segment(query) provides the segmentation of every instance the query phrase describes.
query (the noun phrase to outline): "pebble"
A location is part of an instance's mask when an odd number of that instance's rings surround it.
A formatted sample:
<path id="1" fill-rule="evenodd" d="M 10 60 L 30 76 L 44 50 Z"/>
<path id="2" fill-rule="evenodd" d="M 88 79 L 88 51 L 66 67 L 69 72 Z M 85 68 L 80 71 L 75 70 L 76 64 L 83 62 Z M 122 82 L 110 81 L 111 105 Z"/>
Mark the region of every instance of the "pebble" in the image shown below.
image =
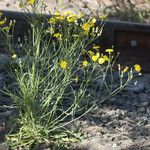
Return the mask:
<path id="1" fill-rule="evenodd" d="M 137 94 L 142 93 L 145 91 L 145 87 L 144 83 L 137 83 L 136 85 L 127 87 L 124 89 L 128 91 L 126 92 L 133 92 Z"/>

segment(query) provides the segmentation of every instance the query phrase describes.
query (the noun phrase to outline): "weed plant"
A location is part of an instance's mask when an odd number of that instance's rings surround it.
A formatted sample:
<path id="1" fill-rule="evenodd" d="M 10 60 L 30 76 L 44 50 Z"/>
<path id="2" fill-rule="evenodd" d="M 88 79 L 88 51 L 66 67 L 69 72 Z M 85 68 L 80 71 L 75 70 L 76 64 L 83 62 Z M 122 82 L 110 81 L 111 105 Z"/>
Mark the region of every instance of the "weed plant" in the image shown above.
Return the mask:
<path id="1" fill-rule="evenodd" d="M 72 14 L 70 11 L 63 14 L 57 11 L 50 18 L 39 13 L 38 8 L 42 4 L 40 1 L 28 0 L 27 2 L 19 4 L 25 9 L 32 12 L 37 13 L 32 16 L 26 16 L 31 29 L 29 33 L 25 35 L 24 39 L 19 40 L 20 44 L 14 47 L 15 43 L 11 40 L 12 36 L 10 30 L 16 24 L 12 23 L 8 25 L 8 19 L 4 20 L 1 13 L 0 23 L 1 27 L 1 34 L 6 37 L 6 43 L 11 59 L 9 71 L 14 79 L 14 85 L 12 89 L 5 88 L 3 92 L 12 98 L 15 106 L 19 112 L 19 116 L 14 120 L 15 128 L 6 137 L 8 144 L 14 149 L 21 147 L 27 150 L 33 150 L 36 144 L 50 144 L 52 149 L 68 149 L 68 143 L 78 142 L 81 138 L 74 130 L 70 130 L 69 125 L 82 117 L 101 103 L 104 102 L 119 92 L 130 82 L 133 77 L 133 69 L 128 67 L 122 68 L 118 65 L 117 73 L 118 77 L 118 86 L 114 89 L 112 86 L 114 82 L 114 68 L 116 57 L 113 53 L 113 49 L 106 49 L 105 54 L 101 53 L 101 49 L 100 45 L 93 45 L 94 41 L 102 35 L 103 23 L 96 27 L 96 19 L 91 17 L 87 19 L 83 14 Z M 142 71 L 140 65 L 135 65 L 135 70 L 138 72 Z M 18 50 L 20 46 L 21 52 Z"/>

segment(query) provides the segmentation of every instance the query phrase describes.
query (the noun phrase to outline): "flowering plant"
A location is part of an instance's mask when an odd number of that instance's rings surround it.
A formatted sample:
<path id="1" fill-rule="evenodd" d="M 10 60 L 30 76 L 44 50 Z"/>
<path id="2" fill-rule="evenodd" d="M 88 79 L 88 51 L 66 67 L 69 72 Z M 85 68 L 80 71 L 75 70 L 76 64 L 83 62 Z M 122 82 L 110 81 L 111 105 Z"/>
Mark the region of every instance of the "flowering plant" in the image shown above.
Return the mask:
<path id="1" fill-rule="evenodd" d="M 45 18 L 42 14 L 29 19 L 31 30 L 25 37 L 21 44 L 22 53 L 21 54 L 12 46 L 16 44 L 11 42 L 10 41 L 8 49 L 12 52 L 12 61 L 15 61 L 15 67 L 11 68 L 12 75 L 13 73 L 15 85 L 13 90 L 5 90 L 4 93 L 10 96 L 13 100 L 19 111 L 19 118 L 16 122 L 18 128 L 8 135 L 7 139 L 13 148 L 20 147 L 24 147 L 24 149 L 32 149 L 35 144 L 40 143 L 49 143 L 52 147 L 54 149 L 62 148 L 68 142 L 77 142 L 78 139 L 74 131 L 69 130 L 68 125 L 69 125 L 76 120 L 82 117 L 100 103 L 105 102 L 109 97 L 114 95 L 119 92 L 129 83 L 133 76 L 133 72 L 132 68 L 126 67 L 122 71 L 119 67 L 118 73 L 120 83 L 116 89 L 112 89 L 114 66 L 116 58 L 113 54 L 113 49 L 106 49 L 106 54 L 102 53 L 100 45 L 94 45 L 93 42 L 101 36 L 103 25 L 99 26 L 96 26 L 96 19 L 92 17 L 86 19 L 83 14 L 74 14 L 70 12 L 62 14 L 57 10 L 51 18 Z M 26 2 L 29 5 L 23 5 L 25 8 L 29 6 L 34 6 L 34 11 L 38 3 L 34 0 L 30 0 Z M 141 71 L 140 66 L 135 65 L 135 71 Z M 127 74 L 127 79 L 123 81 L 124 74 Z M 107 80 L 110 74 L 110 82 Z M 0 31 L 5 31 L 2 27 Z M 100 96 L 104 93 L 105 97 Z M 99 94 L 96 94 L 97 90 Z"/>

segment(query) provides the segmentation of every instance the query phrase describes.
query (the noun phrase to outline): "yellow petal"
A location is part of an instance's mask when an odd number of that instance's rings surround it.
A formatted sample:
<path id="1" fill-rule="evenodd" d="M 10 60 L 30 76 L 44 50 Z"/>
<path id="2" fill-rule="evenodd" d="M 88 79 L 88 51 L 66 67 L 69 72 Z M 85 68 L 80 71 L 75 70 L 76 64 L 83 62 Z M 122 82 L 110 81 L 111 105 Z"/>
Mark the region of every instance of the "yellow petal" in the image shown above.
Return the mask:
<path id="1" fill-rule="evenodd" d="M 15 54 L 11 57 L 14 59 L 18 58 L 17 57 L 17 55 Z"/>
<path id="2" fill-rule="evenodd" d="M 92 51 L 90 49 L 88 52 L 91 57 L 96 54 Z"/>
<path id="3" fill-rule="evenodd" d="M 60 67 L 63 69 L 66 69 L 68 65 L 67 61 L 62 60 L 60 63 Z"/>
<path id="4" fill-rule="evenodd" d="M 112 49 L 106 49 L 106 52 L 111 53 L 115 51 Z"/>
<path id="5" fill-rule="evenodd" d="M 134 67 L 135 71 L 137 72 L 141 72 L 141 66 L 139 64 L 135 64 Z"/>
<path id="6" fill-rule="evenodd" d="M 100 53 L 98 52 L 97 51 L 96 55 L 99 59 L 100 56 Z"/>
<path id="7" fill-rule="evenodd" d="M 123 69 L 123 73 L 126 73 L 128 71 L 129 67 L 127 66 Z"/>
<path id="8" fill-rule="evenodd" d="M 86 60 L 82 62 L 83 67 L 87 67 L 88 66 L 88 62 Z"/>
<path id="9" fill-rule="evenodd" d="M 110 60 L 108 56 L 106 55 L 105 55 L 102 57 L 106 60 L 104 61 L 109 61 Z"/>
<path id="10" fill-rule="evenodd" d="M 99 64 L 104 64 L 105 63 L 105 59 L 102 57 L 98 59 Z"/>
<path id="11" fill-rule="evenodd" d="M 95 63 L 98 59 L 98 58 L 95 54 L 93 57 L 92 55 L 92 59 Z"/>

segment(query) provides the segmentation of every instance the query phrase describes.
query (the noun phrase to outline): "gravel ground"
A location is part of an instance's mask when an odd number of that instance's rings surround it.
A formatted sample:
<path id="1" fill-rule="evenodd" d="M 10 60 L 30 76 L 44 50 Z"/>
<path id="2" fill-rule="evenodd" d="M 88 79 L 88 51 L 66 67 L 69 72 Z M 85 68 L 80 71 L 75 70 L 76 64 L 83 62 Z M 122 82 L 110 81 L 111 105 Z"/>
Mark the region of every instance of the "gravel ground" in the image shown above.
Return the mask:
<path id="1" fill-rule="evenodd" d="M 125 89 L 119 94 L 113 98 L 109 99 L 107 103 L 105 103 L 102 107 L 95 110 L 90 114 L 83 119 L 80 123 L 83 131 L 87 132 L 88 138 L 77 146 L 76 150 L 84 149 L 85 150 L 150 150 L 150 74 L 145 74 L 140 77 L 134 80 L 138 81 L 137 86 L 130 88 Z"/>
<path id="2" fill-rule="evenodd" d="M 104 104 L 100 107 L 95 109 L 89 114 L 77 122 L 76 122 L 74 127 L 80 127 L 81 131 L 87 134 L 87 139 L 80 143 L 74 145 L 72 149 L 77 150 L 150 150 L 150 74 L 144 74 L 136 79 L 135 78 L 133 82 L 137 81 L 137 85 L 131 88 L 125 88 L 121 93 L 110 99 Z M 11 129 L 12 125 L 9 124 L 8 119 L 17 114 L 17 110 L 12 107 L 12 101 L 1 93 L 0 94 L 0 142 L 4 142 L 4 135 Z M 0 88 L 4 87 L 4 83 L 9 85 L 11 83 L 11 79 L 8 74 L 4 70 L 0 70 Z M 8 149 L 3 149 L 6 150 Z"/>

